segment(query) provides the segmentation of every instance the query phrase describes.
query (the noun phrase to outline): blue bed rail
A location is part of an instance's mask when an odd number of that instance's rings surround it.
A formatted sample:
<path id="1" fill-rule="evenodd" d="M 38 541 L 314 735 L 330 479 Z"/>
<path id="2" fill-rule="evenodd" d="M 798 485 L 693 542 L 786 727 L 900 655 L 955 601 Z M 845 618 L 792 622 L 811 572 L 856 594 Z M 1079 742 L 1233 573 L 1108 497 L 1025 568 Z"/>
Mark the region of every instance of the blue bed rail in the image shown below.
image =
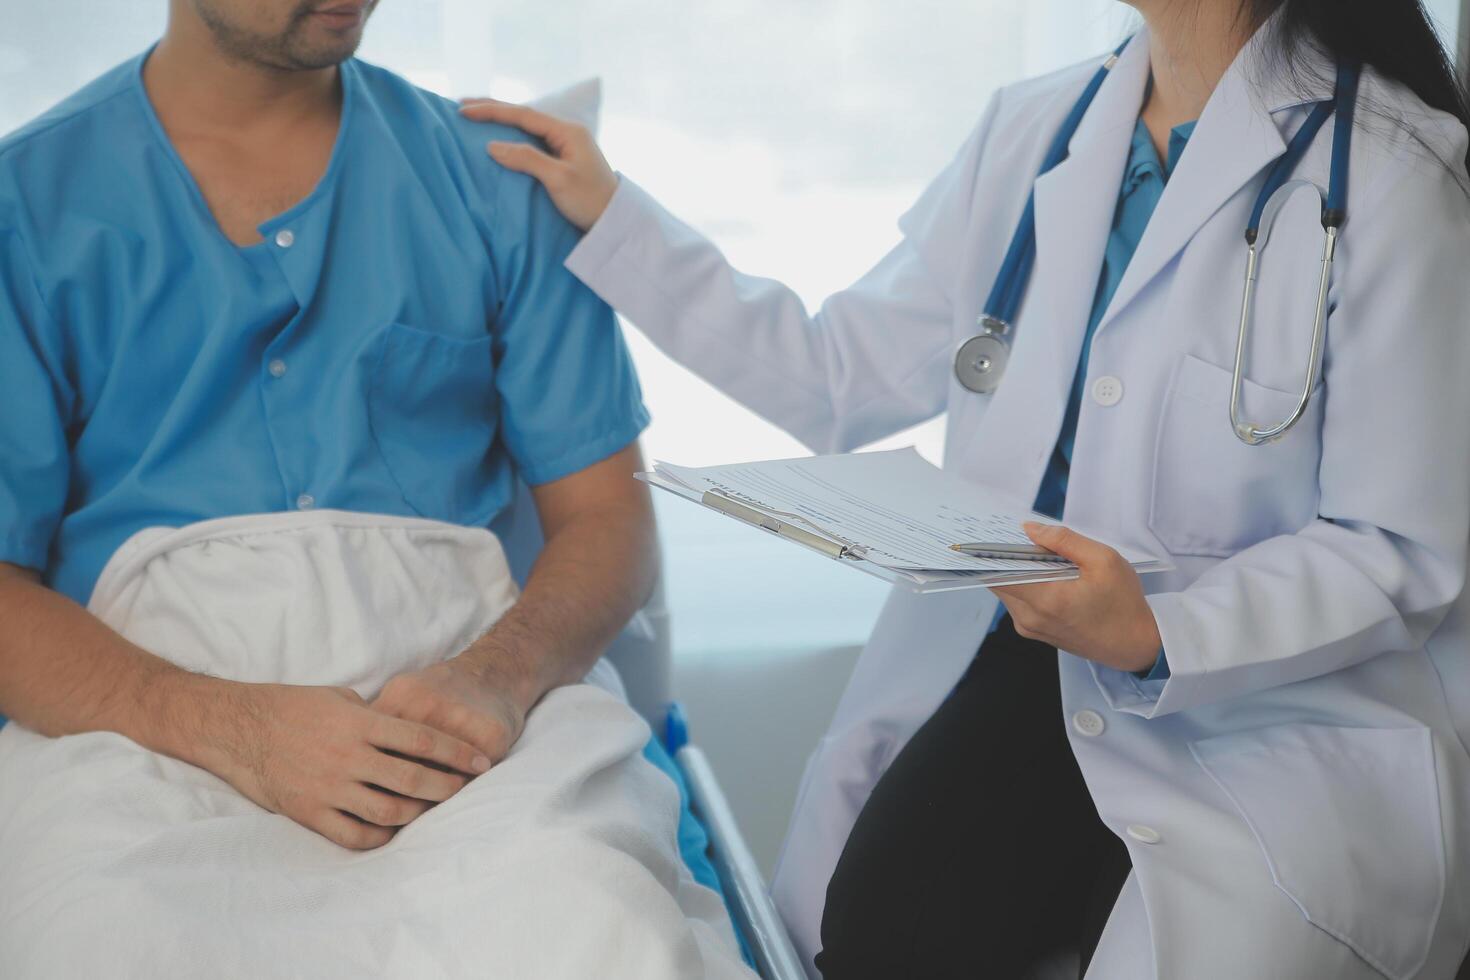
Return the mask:
<path id="1" fill-rule="evenodd" d="M 689 792 L 691 813 L 701 822 L 709 840 L 709 855 L 722 887 L 722 891 L 746 959 L 764 980 L 806 980 L 806 975 L 784 923 L 771 898 L 758 865 L 738 827 L 735 817 L 706 757 L 696 745 L 690 744 L 688 725 L 681 705 L 672 703 L 665 722 L 664 743 L 682 773 Z"/>

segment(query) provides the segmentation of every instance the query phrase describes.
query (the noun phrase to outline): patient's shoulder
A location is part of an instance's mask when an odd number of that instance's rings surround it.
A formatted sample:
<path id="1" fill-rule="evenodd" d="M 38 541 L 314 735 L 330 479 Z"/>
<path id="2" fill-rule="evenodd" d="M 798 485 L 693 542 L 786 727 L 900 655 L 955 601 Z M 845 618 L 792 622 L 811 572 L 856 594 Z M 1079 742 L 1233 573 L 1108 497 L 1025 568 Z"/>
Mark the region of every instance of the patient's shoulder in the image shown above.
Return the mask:
<path id="1" fill-rule="evenodd" d="M 387 69 L 354 59 L 350 64 L 363 92 L 403 146 L 410 159 L 415 159 L 427 147 L 444 163 L 460 172 L 493 199 L 501 195 L 501 183 L 510 184 L 503 190 L 528 191 L 535 180 L 500 166 L 485 151 L 489 141 L 534 142 L 533 138 L 518 129 L 472 121 L 461 115 L 457 102 L 421 87 Z"/>
<path id="2" fill-rule="evenodd" d="M 77 128 L 95 125 L 108 119 L 115 108 L 114 103 L 133 90 L 142 56 L 136 56 L 95 79 L 40 115 L 0 138 L 0 167 L 12 168 L 21 165 L 22 156 L 54 155 L 76 150 Z M 126 112 L 129 122 L 136 121 L 134 112 Z"/>
<path id="3" fill-rule="evenodd" d="M 490 141 L 535 142 L 534 138 L 515 128 L 477 122 L 463 117 L 456 101 L 425 89 L 388 70 L 355 59 L 348 65 L 372 111 L 385 121 L 400 154 L 428 181 L 448 180 L 447 188 L 459 198 L 492 254 L 525 247 L 531 226 L 552 227 L 570 235 L 570 230 L 540 184 L 527 175 L 503 167 L 488 155 L 486 147 Z"/>
<path id="4" fill-rule="evenodd" d="M 107 72 L 21 127 L 0 138 L 0 227 L 18 235 L 35 251 L 53 236 L 57 215 L 106 209 L 106 196 L 116 197 L 116 166 L 119 155 L 134 153 L 147 137 L 147 122 L 140 100 L 130 97 L 136 84 L 141 55 Z"/>

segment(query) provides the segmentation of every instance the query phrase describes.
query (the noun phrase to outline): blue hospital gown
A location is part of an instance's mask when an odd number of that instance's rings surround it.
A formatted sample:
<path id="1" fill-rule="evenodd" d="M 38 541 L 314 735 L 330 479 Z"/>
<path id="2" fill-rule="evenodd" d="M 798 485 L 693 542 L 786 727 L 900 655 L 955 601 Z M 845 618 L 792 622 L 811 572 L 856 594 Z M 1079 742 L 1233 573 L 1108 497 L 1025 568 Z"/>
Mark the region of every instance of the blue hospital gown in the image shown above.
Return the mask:
<path id="1" fill-rule="evenodd" d="M 423 517 L 469 526 L 489 526 L 512 500 L 516 475 L 536 486 L 565 477 L 633 443 L 648 421 L 636 376 L 611 310 L 562 266 L 577 237 L 533 179 L 499 168 L 483 151 L 489 139 L 525 140 L 521 133 L 462 120 L 455 105 L 359 60 L 342 65 L 342 121 L 328 170 L 309 197 L 258 227 L 265 241 L 242 249 L 225 238 L 157 119 L 140 79 L 146 53 L 103 76 L 44 116 L 0 141 L 0 560 L 39 569 L 52 587 L 84 604 L 109 556 L 145 526 L 175 526 L 225 516 L 313 507 Z"/>

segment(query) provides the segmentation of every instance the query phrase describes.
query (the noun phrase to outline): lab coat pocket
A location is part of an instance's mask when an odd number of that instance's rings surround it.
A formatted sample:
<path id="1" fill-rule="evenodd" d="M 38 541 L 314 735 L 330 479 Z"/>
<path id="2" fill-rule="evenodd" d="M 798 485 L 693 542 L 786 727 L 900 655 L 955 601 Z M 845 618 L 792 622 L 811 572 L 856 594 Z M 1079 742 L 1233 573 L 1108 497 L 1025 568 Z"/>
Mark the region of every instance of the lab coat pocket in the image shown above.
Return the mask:
<path id="1" fill-rule="evenodd" d="M 1298 531 L 1313 520 L 1317 514 L 1322 390 L 1315 390 L 1305 414 L 1279 441 L 1251 447 L 1238 440 L 1228 421 L 1233 372 L 1187 354 L 1178 365 L 1162 412 L 1157 435 L 1149 522 L 1151 529 L 1171 554 L 1227 557 L 1270 537 Z M 1299 396 L 1245 380 L 1242 389 L 1243 418 L 1265 425 L 1289 416 Z"/>
<path id="2" fill-rule="evenodd" d="M 493 338 L 489 334 L 468 338 L 436 334 L 395 322 L 385 329 L 368 396 L 372 434 L 382 457 L 408 505 L 422 517 L 469 526 L 488 524 L 499 500 L 492 453 L 496 436 L 498 403 L 494 380 Z"/>
<path id="3" fill-rule="evenodd" d="M 1193 742 L 1193 755 L 1236 807 L 1260 845 L 1274 881 L 1311 923 L 1339 940 L 1393 980 L 1415 976 L 1427 956 L 1446 886 L 1445 850 L 1431 734 L 1426 728 L 1380 729 L 1288 724 Z"/>

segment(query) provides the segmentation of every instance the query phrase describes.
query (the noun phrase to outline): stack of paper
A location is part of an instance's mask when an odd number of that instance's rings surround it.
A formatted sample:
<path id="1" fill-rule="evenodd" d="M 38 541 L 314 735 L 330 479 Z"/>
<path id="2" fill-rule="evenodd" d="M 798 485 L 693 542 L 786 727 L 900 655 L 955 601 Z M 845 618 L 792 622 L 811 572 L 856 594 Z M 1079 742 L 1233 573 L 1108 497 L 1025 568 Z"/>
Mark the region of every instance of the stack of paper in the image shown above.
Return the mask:
<path id="1" fill-rule="evenodd" d="M 951 545 L 964 542 L 1030 544 L 1020 526 L 1023 521 L 1055 522 L 931 465 L 911 449 L 840 455 L 695 468 L 659 463 L 641 478 L 654 485 L 776 534 L 872 574 L 923 592 L 1074 578 L 1079 574 L 1072 564 L 1038 560 L 972 557 L 952 550 Z M 1153 557 L 1118 549 L 1141 573 L 1166 567 Z"/>

